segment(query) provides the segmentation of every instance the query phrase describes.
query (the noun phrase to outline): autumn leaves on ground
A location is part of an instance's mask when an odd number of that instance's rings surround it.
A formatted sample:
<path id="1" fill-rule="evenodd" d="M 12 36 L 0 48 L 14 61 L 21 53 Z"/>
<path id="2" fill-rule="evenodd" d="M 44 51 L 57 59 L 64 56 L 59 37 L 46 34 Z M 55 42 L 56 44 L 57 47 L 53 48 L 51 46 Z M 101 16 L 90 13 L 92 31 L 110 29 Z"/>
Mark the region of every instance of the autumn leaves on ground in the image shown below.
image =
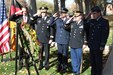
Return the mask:
<path id="1" fill-rule="evenodd" d="M 51 48 L 50 53 L 50 69 L 48 71 L 44 69 L 40 70 L 38 70 L 39 74 L 40 75 L 71 75 L 72 74 L 71 70 L 70 55 L 69 58 L 69 65 L 68 63 L 69 66 L 66 73 L 59 73 L 56 71 L 57 61 L 57 52 L 56 48 Z M 0 75 L 15 75 L 15 60 L 13 59 L 14 60 L 10 60 L 10 53 L 9 53 L 5 55 L 4 54 L 4 58 L 3 62 L 0 63 Z M 90 75 L 90 70 L 89 57 L 88 59 L 89 53 L 85 53 L 84 55 L 85 57 L 83 59 L 83 63 L 82 68 L 83 66 L 82 71 L 83 73 L 80 75 Z M 17 75 L 28 75 L 28 71 L 27 71 L 26 67 L 24 67 L 20 70 L 18 70 Z M 31 75 L 36 75 L 36 70 L 35 72 L 34 66 L 31 65 L 30 67 L 30 71 Z M 36 62 L 37 67 L 38 69 L 38 61 L 37 63 L 38 60 L 38 53 L 36 53 L 37 55 L 34 55 L 34 58 Z M 15 52 L 12 52 L 12 58 L 15 58 Z M 1 56 L 0 58 L 1 60 Z"/>

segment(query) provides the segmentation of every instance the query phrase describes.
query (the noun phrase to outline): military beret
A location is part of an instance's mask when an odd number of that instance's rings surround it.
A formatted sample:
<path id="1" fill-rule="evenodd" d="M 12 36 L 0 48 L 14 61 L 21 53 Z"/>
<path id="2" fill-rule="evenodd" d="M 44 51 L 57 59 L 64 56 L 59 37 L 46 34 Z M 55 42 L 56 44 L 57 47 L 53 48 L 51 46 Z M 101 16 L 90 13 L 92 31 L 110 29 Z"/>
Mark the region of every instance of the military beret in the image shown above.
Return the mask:
<path id="1" fill-rule="evenodd" d="M 68 11 L 68 9 L 66 8 L 61 8 L 61 13 L 67 13 Z"/>
<path id="2" fill-rule="evenodd" d="M 95 7 L 91 8 L 91 12 L 101 12 L 101 9 L 97 6 L 93 6 Z"/>

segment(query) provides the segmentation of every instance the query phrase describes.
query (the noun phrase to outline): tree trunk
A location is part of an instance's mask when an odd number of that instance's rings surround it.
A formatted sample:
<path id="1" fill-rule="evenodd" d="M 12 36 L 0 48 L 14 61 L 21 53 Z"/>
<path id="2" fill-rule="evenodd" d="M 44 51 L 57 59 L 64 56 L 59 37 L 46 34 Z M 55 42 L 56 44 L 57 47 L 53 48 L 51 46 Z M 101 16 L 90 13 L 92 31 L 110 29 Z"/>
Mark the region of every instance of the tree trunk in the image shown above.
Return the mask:
<path id="1" fill-rule="evenodd" d="M 89 13 L 90 9 L 91 5 L 90 7 L 90 0 L 85 0 L 85 14 L 87 15 Z"/>
<path id="2" fill-rule="evenodd" d="M 29 9 L 30 13 L 29 11 L 30 15 L 31 15 L 35 14 L 37 11 L 36 0 L 26 0 L 26 1 L 28 5 Z"/>
<path id="3" fill-rule="evenodd" d="M 83 11 L 83 1 L 81 0 L 79 0 L 79 10 L 82 11 Z"/>
<path id="4" fill-rule="evenodd" d="M 63 7 L 65 7 L 65 0 L 60 0 L 61 9 Z"/>
<path id="5" fill-rule="evenodd" d="M 83 6 L 82 2 L 84 1 L 80 0 L 73 0 L 75 1 L 77 10 L 83 11 Z"/>
<path id="6" fill-rule="evenodd" d="M 54 12 L 55 12 L 59 11 L 58 0 L 54 0 Z"/>
<path id="7" fill-rule="evenodd" d="M 104 0 L 103 5 L 103 14 L 105 17 L 106 13 L 106 7 L 107 5 L 106 0 Z"/>
<path id="8" fill-rule="evenodd" d="M 78 0 L 74 0 L 76 5 L 77 11 L 79 7 L 78 6 Z"/>
<path id="9" fill-rule="evenodd" d="M 91 4 L 90 2 L 91 8 L 97 5 L 99 4 L 97 2 L 100 0 L 96 1 L 98 0 L 91 0 Z"/>
<path id="10" fill-rule="evenodd" d="M 34 16 L 32 15 L 35 14 L 37 11 L 36 0 L 26 0 L 27 4 L 28 4 L 29 12 L 30 16 Z M 37 29 L 37 25 L 34 25 L 33 29 L 34 27 L 36 31 Z"/>

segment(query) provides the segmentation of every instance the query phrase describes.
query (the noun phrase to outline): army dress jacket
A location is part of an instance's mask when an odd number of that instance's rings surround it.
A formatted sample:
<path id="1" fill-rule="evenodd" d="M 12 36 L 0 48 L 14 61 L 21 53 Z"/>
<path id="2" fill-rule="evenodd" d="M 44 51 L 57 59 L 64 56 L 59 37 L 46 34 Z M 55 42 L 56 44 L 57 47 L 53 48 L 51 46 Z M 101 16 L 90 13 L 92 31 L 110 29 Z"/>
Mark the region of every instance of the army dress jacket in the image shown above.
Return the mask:
<path id="1" fill-rule="evenodd" d="M 66 18 L 64 22 L 61 18 L 57 18 L 57 20 L 55 17 L 51 17 L 50 20 L 50 26 L 56 25 L 56 29 L 55 42 L 57 42 L 59 44 L 69 44 L 69 42 L 70 32 L 64 29 L 64 26 L 67 20 Z"/>
<path id="2" fill-rule="evenodd" d="M 92 19 L 86 23 L 84 27 L 86 32 L 86 36 L 88 43 L 89 48 L 95 50 L 96 49 L 100 49 L 100 47 L 103 47 L 104 48 L 107 41 L 107 40 L 109 33 L 109 24 L 108 20 L 105 19 L 101 17 L 97 20 L 96 19 Z"/>
<path id="3" fill-rule="evenodd" d="M 69 46 L 73 48 L 82 48 L 84 41 L 84 25 L 82 24 L 84 24 L 82 20 L 78 25 L 76 22 L 72 22 L 71 24 L 71 28 L 70 37 Z"/>
<path id="4" fill-rule="evenodd" d="M 50 35 L 52 31 L 52 30 L 48 24 L 49 24 L 50 18 L 51 17 L 47 16 L 44 18 L 37 16 L 33 17 L 33 18 L 32 22 L 29 23 L 32 25 L 36 24 L 37 30 L 36 30 L 38 41 L 41 43 L 48 43 L 50 39 Z"/>

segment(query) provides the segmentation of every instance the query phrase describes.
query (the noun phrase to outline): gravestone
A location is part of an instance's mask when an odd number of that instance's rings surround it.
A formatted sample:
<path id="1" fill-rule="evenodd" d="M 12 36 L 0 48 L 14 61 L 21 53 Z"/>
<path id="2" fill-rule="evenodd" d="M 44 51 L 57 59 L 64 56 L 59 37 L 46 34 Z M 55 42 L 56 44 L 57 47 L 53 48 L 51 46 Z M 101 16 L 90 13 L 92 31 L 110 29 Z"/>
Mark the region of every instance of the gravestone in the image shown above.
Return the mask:
<path id="1" fill-rule="evenodd" d="M 109 56 L 105 65 L 103 69 L 103 74 L 101 75 L 113 75 L 113 41 L 112 42 L 112 48 L 110 52 Z M 112 39 L 113 40 L 113 36 Z"/>

